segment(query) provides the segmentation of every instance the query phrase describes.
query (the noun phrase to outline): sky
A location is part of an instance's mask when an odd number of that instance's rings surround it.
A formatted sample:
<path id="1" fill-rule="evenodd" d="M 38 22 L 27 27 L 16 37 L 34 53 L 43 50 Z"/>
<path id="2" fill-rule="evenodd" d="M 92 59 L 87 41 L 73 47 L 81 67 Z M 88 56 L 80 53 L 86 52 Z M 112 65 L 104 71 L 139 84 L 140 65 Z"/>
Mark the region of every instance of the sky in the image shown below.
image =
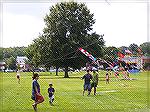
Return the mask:
<path id="1" fill-rule="evenodd" d="M 116 46 L 114 47 L 128 46 L 131 44 L 135 43 L 135 44 L 139 45 L 145 42 L 149 41 L 147 35 L 147 23 L 148 16 L 147 9 L 147 3 L 145 2 L 113 2 L 113 0 L 102 0 L 100 1 L 96 0 L 92 1 L 80 0 L 75 0 L 78 2 L 84 2 L 87 6 L 91 13 L 94 13 L 94 19 L 96 19 L 96 23 L 93 26 L 93 32 L 95 32 L 98 34 L 104 34 L 105 45 L 108 46 Z M 56 1 L 51 0 L 53 1 L 41 2 L 2 2 L 2 12 L 1 10 L 2 16 L 2 22 L 1 26 L 2 30 L 0 30 L 1 34 L 2 34 L 1 43 L 1 47 L 19 47 L 24 46 L 26 47 L 32 43 L 35 38 L 37 38 L 40 33 L 42 34 L 42 31 L 45 26 L 44 19 L 45 15 L 50 12 L 49 11 L 50 7 L 59 1 L 54 0 Z"/>

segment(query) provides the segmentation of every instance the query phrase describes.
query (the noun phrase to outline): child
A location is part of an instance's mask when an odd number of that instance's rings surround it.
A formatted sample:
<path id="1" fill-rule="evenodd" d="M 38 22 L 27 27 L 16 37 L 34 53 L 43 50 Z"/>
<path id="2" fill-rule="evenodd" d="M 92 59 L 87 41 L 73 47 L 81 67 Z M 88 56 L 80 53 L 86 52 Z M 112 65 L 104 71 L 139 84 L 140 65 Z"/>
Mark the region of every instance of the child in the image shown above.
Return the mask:
<path id="1" fill-rule="evenodd" d="M 106 84 L 109 84 L 109 75 L 107 71 L 106 76 Z"/>
<path id="2" fill-rule="evenodd" d="M 20 72 L 18 70 L 16 76 L 18 80 L 18 82 L 20 85 Z"/>
<path id="3" fill-rule="evenodd" d="M 51 83 L 50 82 L 48 90 L 49 96 L 49 102 L 51 106 L 54 104 L 52 104 L 54 100 L 54 94 L 55 90 L 52 86 L 54 85 Z"/>

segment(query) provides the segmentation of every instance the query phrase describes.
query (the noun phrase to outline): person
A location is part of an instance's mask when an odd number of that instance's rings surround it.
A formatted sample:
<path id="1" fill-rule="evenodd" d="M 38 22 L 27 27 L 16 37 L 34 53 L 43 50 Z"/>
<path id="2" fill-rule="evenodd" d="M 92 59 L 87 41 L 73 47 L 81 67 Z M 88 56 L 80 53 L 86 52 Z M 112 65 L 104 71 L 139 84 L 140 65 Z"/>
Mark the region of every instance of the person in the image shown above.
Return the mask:
<path id="1" fill-rule="evenodd" d="M 107 71 L 106 76 L 106 84 L 109 84 L 109 75 Z"/>
<path id="2" fill-rule="evenodd" d="M 80 78 L 83 79 L 84 79 L 84 84 L 83 97 L 86 90 L 88 90 L 88 97 L 90 95 L 91 89 L 91 83 L 90 82 L 92 78 L 92 76 L 89 72 L 91 71 L 89 70 L 87 70 L 87 73 L 82 77 Z"/>
<path id="3" fill-rule="evenodd" d="M 53 84 L 51 83 L 50 82 L 48 90 L 49 96 L 49 102 L 51 106 L 53 106 L 54 96 L 55 89 L 53 88 Z"/>
<path id="4" fill-rule="evenodd" d="M 96 95 L 96 90 L 98 83 L 98 73 L 96 71 L 98 70 L 94 69 L 93 70 L 93 75 L 91 87 L 93 88 L 94 86 L 94 95 Z"/>
<path id="5" fill-rule="evenodd" d="M 39 76 L 39 74 L 35 73 L 33 73 L 33 75 L 32 80 L 33 78 L 32 85 L 32 96 L 31 97 L 33 101 L 34 99 L 34 103 L 32 105 L 34 109 L 35 112 L 37 112 L 37 104 L 42 103 L 44 100 L 43 96 L 40 94 L 40 86 L 38 82 Z"/>
<path id="6" fill-rule="evenodd" d="M 16 76 L 18 80 L 19 85 L 20 83 L 20 73 L 18 69 Z"/>

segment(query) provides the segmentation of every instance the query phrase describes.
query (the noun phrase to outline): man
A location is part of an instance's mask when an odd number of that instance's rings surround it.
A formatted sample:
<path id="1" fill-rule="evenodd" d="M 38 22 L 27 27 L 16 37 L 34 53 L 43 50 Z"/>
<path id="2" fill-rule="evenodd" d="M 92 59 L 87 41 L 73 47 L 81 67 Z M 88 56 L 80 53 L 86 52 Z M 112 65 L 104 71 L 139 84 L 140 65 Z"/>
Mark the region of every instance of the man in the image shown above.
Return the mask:
<path id="1" fill-rule="evenodd" d="M 93 88 L 94 86 L 94 95 L 96 95 L 96 88 L 98 84 L 98 73 L 96 71 L 98 70 L 96 69 L 97 68 L 93 69 L 93 75 L 91 87 Z"/>
<path id="2" fill-rule="evenodd" d="M 89 72 L 91 71 L 87 70 L 87 73 L 80 79 L 84 79 L 84 84 L 83 97 L 86 90 L 88 90 L 88 95 L 90 95 L 91 89 L 91 83 L 90 82 L 92 78 L 92 76 Z"/>

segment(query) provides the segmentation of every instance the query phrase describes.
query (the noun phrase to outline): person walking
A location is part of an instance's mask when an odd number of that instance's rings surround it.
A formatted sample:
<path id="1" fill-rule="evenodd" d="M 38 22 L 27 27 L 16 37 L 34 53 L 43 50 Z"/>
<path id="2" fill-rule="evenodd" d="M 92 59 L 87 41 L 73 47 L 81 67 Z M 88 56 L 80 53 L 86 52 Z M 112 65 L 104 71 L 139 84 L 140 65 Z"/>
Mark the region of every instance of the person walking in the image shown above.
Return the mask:
<path id="1" fill-rule="evenodd" d="M 96 95 L 96 90 L 98 83 L 98 73 L 95 71 L 97 71 L 96 67 L 94 70 L 93 68 L 93 76 L 92 80 L 91 87 L 94 88 L 94 95 Z"/>
<path id="2" fill-rule="evenodd" d="M 32 96 L 31 97 L 33 101 L 34 99 L 34 103 L 32 105 L 35 112 L 37 112 L 37 104 L 42 103 L 44 101 L 44 97 L 40 94 L 40 86 L 38 82 L 39 76 L 39 74 L 35 73 L 34 72 L 32 79 L 33 79 L 32 84 Z"/>
<path id="3" fill-rule="evenodd" d="M 55 89 L 53 88 L 53 84 L 51 83 L 49 83 L 48 93 L 49 95 L 49 102 L 51 106 L 53 106 L 54 96 Z"/>
<path id="4" fill-rule="evenodd" d="M 107 71 L 106 74 L 106 84 L 109 84 L 109 75 Z"/>
<path id="5" fill-rule="evenodd" d="M 91 71 L 87 70 L 87 73 L 82 77 L 80 78 L 83 79 L 84 79 L 84 84 L 83 97 L 85 93 L 85 91 L 89 90 L 88 91 L 88 95 L 90 95 L 91 91 L 91 85 L 90 81 L 92 80 L 92 76 L 89 72 Z"/>

